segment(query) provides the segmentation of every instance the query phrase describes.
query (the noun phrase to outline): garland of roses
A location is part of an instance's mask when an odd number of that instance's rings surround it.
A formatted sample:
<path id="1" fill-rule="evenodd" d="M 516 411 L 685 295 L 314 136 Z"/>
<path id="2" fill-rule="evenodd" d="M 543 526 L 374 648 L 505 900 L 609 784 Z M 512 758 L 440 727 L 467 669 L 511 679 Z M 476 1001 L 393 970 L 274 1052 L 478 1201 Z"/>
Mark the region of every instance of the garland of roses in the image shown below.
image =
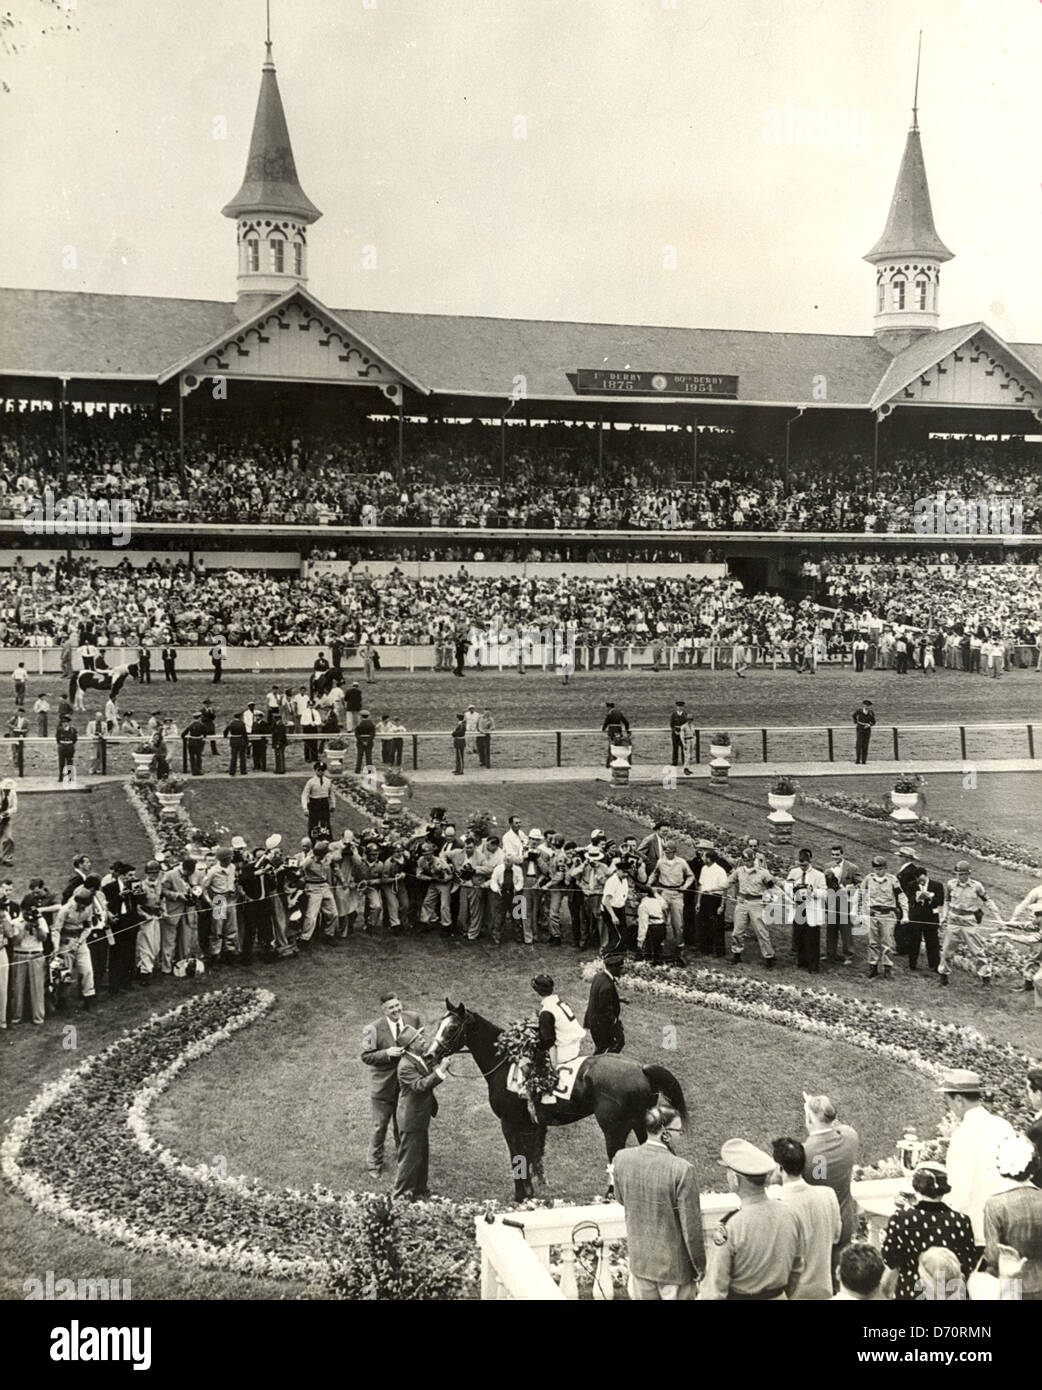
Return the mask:
<path id="1" fill-rule="evenodd" d="M 916 826 L 916 834 L 931 843 L 967 853 L 980 860 L 1042 878 L 1042 854 L 1029 846 L 1010 841 L 999 841 L 987 836 L 959 828 L 946 821 L 921 816 Z M 822 809 L 836 811 L 851 818 L 878 824 L 889 820 L 889 810 L 868 798 L 845 793 L 820 792 L 806 795 L 806 802 Z"/>
<path id="2" fill-rule="evenodd" d="M 649 827 L 657 822 L 667 825 L 692 840 L 703 838 L 711 839 L 735 862 L 739 857 L 748 840 L 720 826 L 701 819 L 686 811 L 645 796 L 627 793 L 620 797 L 606 797 L 597 801 L 598 806 L 636 823 Z M 997 937 L 984 936 L 981 943 L 997 979 L 1005 980 L 1023 975 L 1024 957 L 1010 941 Z M 955 967 L 975 975 L 978 968 L 975 960 L 956 947 L 950 958 Z M 761 850 L 772 873 L 784 879 L 790 866 L 761 846 Z M 876 807 L 878 816 L 861 815 L 857 817 L 877 823 L 886 819 L 887 813 L 883 807 Z M 808 795 L 805 799 L 826 809 L 844 810 Z M 871 808 L 875 804 L 863 798 L 855 798 Z"/>

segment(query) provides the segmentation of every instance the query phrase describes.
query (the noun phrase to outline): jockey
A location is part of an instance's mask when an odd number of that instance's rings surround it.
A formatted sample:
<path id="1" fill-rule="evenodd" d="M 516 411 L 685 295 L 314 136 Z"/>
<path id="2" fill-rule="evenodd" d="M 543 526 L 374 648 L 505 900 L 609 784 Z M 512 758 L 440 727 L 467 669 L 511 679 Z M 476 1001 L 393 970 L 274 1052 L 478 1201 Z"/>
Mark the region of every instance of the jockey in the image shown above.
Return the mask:
<path id="1" fill-rule="evenodd" d="M 554 991 L 554 983 L 551 977 L 544 973 L 536 976 L 530 983 L 541 1000 L 538 1023 L 541 1044 L 546 1049 L 555 1068 L 560 1065 L 574 1061 L 579 1055 L 585 1031 L 570 1008 Z M 553 1093 L 547 1093 L 540 1098 L 542 1104 L 556 1104 L 556 1098 Z"/>

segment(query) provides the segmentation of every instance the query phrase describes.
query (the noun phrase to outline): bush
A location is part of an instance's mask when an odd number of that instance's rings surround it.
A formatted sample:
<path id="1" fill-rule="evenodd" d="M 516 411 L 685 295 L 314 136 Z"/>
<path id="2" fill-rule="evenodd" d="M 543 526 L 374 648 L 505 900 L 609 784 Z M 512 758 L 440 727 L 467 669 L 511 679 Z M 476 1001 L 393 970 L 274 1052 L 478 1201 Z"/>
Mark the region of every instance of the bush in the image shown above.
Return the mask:
<path id="1" fill-rule="evenodd" d="M 912 772 L 900 772 L 896 778 L 893 787 L 893 791 L 903 794 L 919 793 L 925 785 L 925 780 L 920 774 Z"/>
<path id="2" fill-rule="evenodd" d="M 798 795 L 800 791 L 799 783 L 796 780 L 786 776 L 782 776 L 775 779 L 770 790 L 773 795 L 781 796 Z"/>
<path id="3" fill-rule="evenodd" d="M 159 794 L 170 795 L 183 793 L 187 784 L 184 778 L 177 776 L 170 776 L 157 784 L 156 790 Z"/>
<path id="4" fill-rule="evenodd" d="M 327 1289 L 336 1297 L 348 1300 L 450 1301 L 475 1293 L 478 1269 L 474 1233 L 474 1211 L 461 1210 L 450 1202 L 436 1199 L 422 1203 L 394 1202 L 387 1194 L 359 1194 L 357 1211 L 352 1214 L 350 1238 L 343 1243 L 343 1258 L 337 1260 Z"/>

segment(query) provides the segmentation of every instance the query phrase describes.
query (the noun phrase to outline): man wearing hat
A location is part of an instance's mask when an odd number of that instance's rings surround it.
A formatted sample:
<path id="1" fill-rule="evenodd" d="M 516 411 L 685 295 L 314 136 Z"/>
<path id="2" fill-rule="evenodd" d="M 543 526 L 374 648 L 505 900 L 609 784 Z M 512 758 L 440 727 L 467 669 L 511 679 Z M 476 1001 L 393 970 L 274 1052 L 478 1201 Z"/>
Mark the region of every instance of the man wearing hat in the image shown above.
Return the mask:
<path id="1" fill-rule="evenodd" d="M 206 727 L 201 715 L 197 714 L 186 726 L 183 736 L 189 771 L 191 775 L 196 776 L 202 775 L 203 770 L 202 761 L 203 752 L 206 739 Z"/>
<path id="2" fill-rule="evenodd" d="M 601 967 L 592 979 L 583 1026 L 589 1031 L 594 1044 L 595 1055 L 606 1053 L 621 1053 L 625 1044 L 625 1034 L 621 1019 L 621 1002 L 616 983 L 623 973 L 624 957 L 621 953 L 609 955 L 603 959 Z"/>
<path id="3" fill-rule="evenodd" d="M 135 948 L 136 980 L 139 985 L 146 986 L 151 984 L 161 949 L 161 918 L 163 909 L 161 875 L 161 864 L 153 858 L 146 863 L 145 878 L 133 884 L 131 888 L 131 896 L 138 915 L 138 928 Z"/>
<path id="4" fill-rule="evenodd" d="M 945 900 L 941 912 L 941 924 L 944 929 L 938 972 L 942 986 L 949 983 L 950 958 L 954 949 L 960 947 L 974 960 L 982 986 L 988 986 L 992 972 L 989 958 L 984 948 L 979 929 L 984 904 L 992 905 L 983 884 L 970 876 L 970 863 L 964 859 L 956 863 L 956 876 L 948 880 L 945 889 Z"/>
<path id="5" fill-rule="evenodd" d="M 599 946 L 602 937 L 601 917 L 604 889 L 610 873 L 603 851 L 597 847 L 592 846 L 586 850 L 578 880 L 578 885 L 581 895 L 581 907 L 579 941 L 581 948 Z"/>
<path id="6" fill-rule="evenodd" d="M 606 711 L 602 725 L 602 732 L 606 732 L 608 745 L 605 765 L 610 767 L 612 759 L 611 748 L 612 744 L 619 742 L 621 734 L 630 732 L 630 722 L 621 709 L 617 707 L 613 701 L 606 700 Z"/>
<path id="7" fill-rule="evenodd" d="M 984 1211 L 987 1200 L 1006 1185 L 996 1166 L 997 1147 L 1016 1133 L 1008 1121 L 990 1112 L 982 1103 L 983 1084 L 979 1074 L 971 1070 L 953 1069 L 942 1073 L 938 1092 L 944 1096 L 953 1115 L 959 1121 L 950 1138 L 945 1164 L 951 1191 L 947 1202 L 954 1210 L 963 1212 L 970 1217 L 978 1256 L 982 1251 L 985 1242 Z"/>
<path id="8" fill-rule="evenodd" d="M 396 1151 L 400 1140 L 397 1112 L 399 1089 L 397 1070 L 399 1060 L 410 1040 L 414 1040 L 424 1031 L 420 1014 L 404 1010 L 399 996 L 393 991 L 385 991 L 380 998 L 382 1016 L 364 1026 L 362 1060 L 370 1069 L 370 1099 L 373 1125 L 366 1168 L 370 1178 L 377 1179 L 382 1171 L 387 1128 L 392 1124 Z"/>
<path id="9" fill-rule="evenodd" d="M 913 865 L 916 875 L 906 890 L 909 906 L 909 917 L 907 931 L 907 941 L 909 968 L 917 971 L 921 946 L 925 944 L 928 966 L 931 971 L 936 971 L 940 961 L 939 926 L 939 913 L 944 900 L 944 886 L 942 882 L 931 878 L 927 870 L 917 862 Z"/>
<path id="10" fill-rule="evenodd" d="M 337 906 L 332 887 L 334 865 L 330 853 L 330 843 L 328 839 L 318 839 L 300 867 L 306 898 L 305 917 L 299 940 L 299 946 L 304 949 L 310 946 L 320 918 L 325 923 L 321 938 L 323 944 L 333 947 L 340 945 L 336 935 L 338 920 Z"/>
<path id="11" fill-rule="evenodd" d="M 856 734 L 855 765 L 867 765 L 868 752 L 872 729 L 876 722 L 872 700 L 864 699 L 860 708 L 854 711 L 852 718 Z"/>
<path id="12" fill-rule="evenodd" d="M 863 921 L 867 921 L 869 934 L 868 956 L 869 960 L 869 978 L 876 978 L 882 965 L 884 979 L 891 978 L 897 921 L 908 914 L 909 906 L 898 879 L 888 871 L 885 856 L 877 854 L 873 858 L 871 871 L 863 880 L 860 892 L 860 914 Z"/>
<path id="13" fill-rule="evenodd" d="M 627 1233 L 630 1298 L 636 1301 L 689 1301 L 697 1298 L 697 1286 L 704 1274 L 706 1255 L 697 1178 L 692 1164 L 676 1155 L 675 1147 L 683 1133 L 683 1122 L 678 1112 L 663 1103 L 646 1112 L 647 1142 L 617 1151 L 612 1163 L 612 1181 L 616 1196 L 624 1207 Z"/>
<path id="14" fill-rule="evenodd" d="M 434 1042 L 422 1056 L 418 1049 L 423 1039 L 422 1032 L 407 1029 L 400 1040 L 405 1049 L 398 1062 L 400 1145 L 393 1197 L 420 1200 L 429 1195 L 429 1124 L 438 1113 L 438 1102 L 433 1090 L 448 1077 L 447 1058 L 434 1065 L 438 1045 Z"/>
<path id="15" fill-rule="evenodd" d="M 208 944 L 210 962 L 217 965 L 223 959 L 233 961 L 238 951 L 237 888 L 237 872 L 231 848 L 222 846 L 216 850 L 216 862 L 206 870 L 201 883 L 201 898 L 208 908 L 210 915 L 210 930 Z"/>
<path id="16" fill-rule="evenodd" d="M 800 1228 L 794 1212 L 784 1203 L 767 1199 L 766 1179 L 777 1167 L 772 1157 L 743 1139 L 729 1139 L 720 1148 L 721 1163 L 726 1167 L 729 1190 L 740 1196 L 740 1209 L 726 1214 L 713 1234 L 706 1276 L 699 1291 L 700 1301 L 772 1301 L 793 1297 L 803 1270 Z"/>
<path id="17" fill-rule="evenodd" d="M 687 721 L 687 717 L 684 700 L 677 700 L 669 718 L 669 726 L 671 737 L 671 762 L 673 766 L 686 765 L 684 742 L 682 731 Z"/>
<path id="18" fill-rule="evenodd" d="M 85 885 L 76 888 L 71 897 L 61 905 L 55 917 L 52 932 L 53 951 L 64 956 L 72 977 L 79 985 L 84 1009 L 89 1010 L 94 1007 L 95 987 L 92 959 L 87 942 L 97 923 L 97 908 L 94 891 Z"/>

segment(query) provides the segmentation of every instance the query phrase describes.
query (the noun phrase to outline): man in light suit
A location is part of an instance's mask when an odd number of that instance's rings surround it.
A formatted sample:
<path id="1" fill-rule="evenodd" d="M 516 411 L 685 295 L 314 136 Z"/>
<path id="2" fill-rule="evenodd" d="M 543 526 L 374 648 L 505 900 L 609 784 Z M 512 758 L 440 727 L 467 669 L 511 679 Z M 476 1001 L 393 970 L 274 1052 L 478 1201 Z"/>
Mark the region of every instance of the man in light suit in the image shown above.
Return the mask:
<path id="1" fill-rule="evenodd" d="M 422 1043 L 422 1035 L 408 1029 L 403 1036 L 405 1049 L 399 1060 L 397 1076 L 400 1092 L 401 1115 L 400 1124 L 401 1131 L 397 1173 L 393 1197 L 420 1200 L 430 1195 L 428 1184 L 429 1158 L 429 1123 L 438 1113 L 438 1102 L 433 1090 L 447 1078 L 447 1058 L 434 1066 L 434 1048 L 422 1055 L 413 1049 L 414 1044 Z"/>
<path id="2" fill-rule="evenodd" d="M 423 1024 L 418 1014 L 404 1010 L 396 993 L 388 991 L 381 996 L 382 1016 L 364 1027 L 362 1061 L 372 1069 L 370 1077 L 370 1093 L 373 1125 L 367 1167 L 369 1178 L 379 1178 L 382 1169 L 387 1128 L 392 1124 L 396 1151 L 400 1140 L 397 1112 L 399 1089 L 397 1071 L 399 1058 L 405 1050 L 403 1034 L 413 1036 L 422 1032 Z"/>
<path id="3" fill-rule="evenodd" d="M 683 1132 L 681 1117 L 671 1106 L 655 1106 L 646 1113 L 647 1141 L 641 1146 L 619 1149 L 612 1163 L 614 1190 L 625 1211 L 630 1273 L 630 1295 L 633 1300 L 693 1301 L 705 1269 L 706 1259 L 699 1190 L 693 1165 L 675 1155 L 674 1146 Z"/>
<path id="4" fill-rule="evenodd" d="M 860 886 L 862 874 L 856 863 L 845 858 L 843 846 L 835 843 L 830 850 L 830 862 L 825 868 L 826 884 L 835 896 L 828 903 L 828 914 L 826 926 L 826 958 L 835 963 L 851 964 L 854 960 L 851 916 L 856 904 L 856 895 L 852 890 Z"/>

